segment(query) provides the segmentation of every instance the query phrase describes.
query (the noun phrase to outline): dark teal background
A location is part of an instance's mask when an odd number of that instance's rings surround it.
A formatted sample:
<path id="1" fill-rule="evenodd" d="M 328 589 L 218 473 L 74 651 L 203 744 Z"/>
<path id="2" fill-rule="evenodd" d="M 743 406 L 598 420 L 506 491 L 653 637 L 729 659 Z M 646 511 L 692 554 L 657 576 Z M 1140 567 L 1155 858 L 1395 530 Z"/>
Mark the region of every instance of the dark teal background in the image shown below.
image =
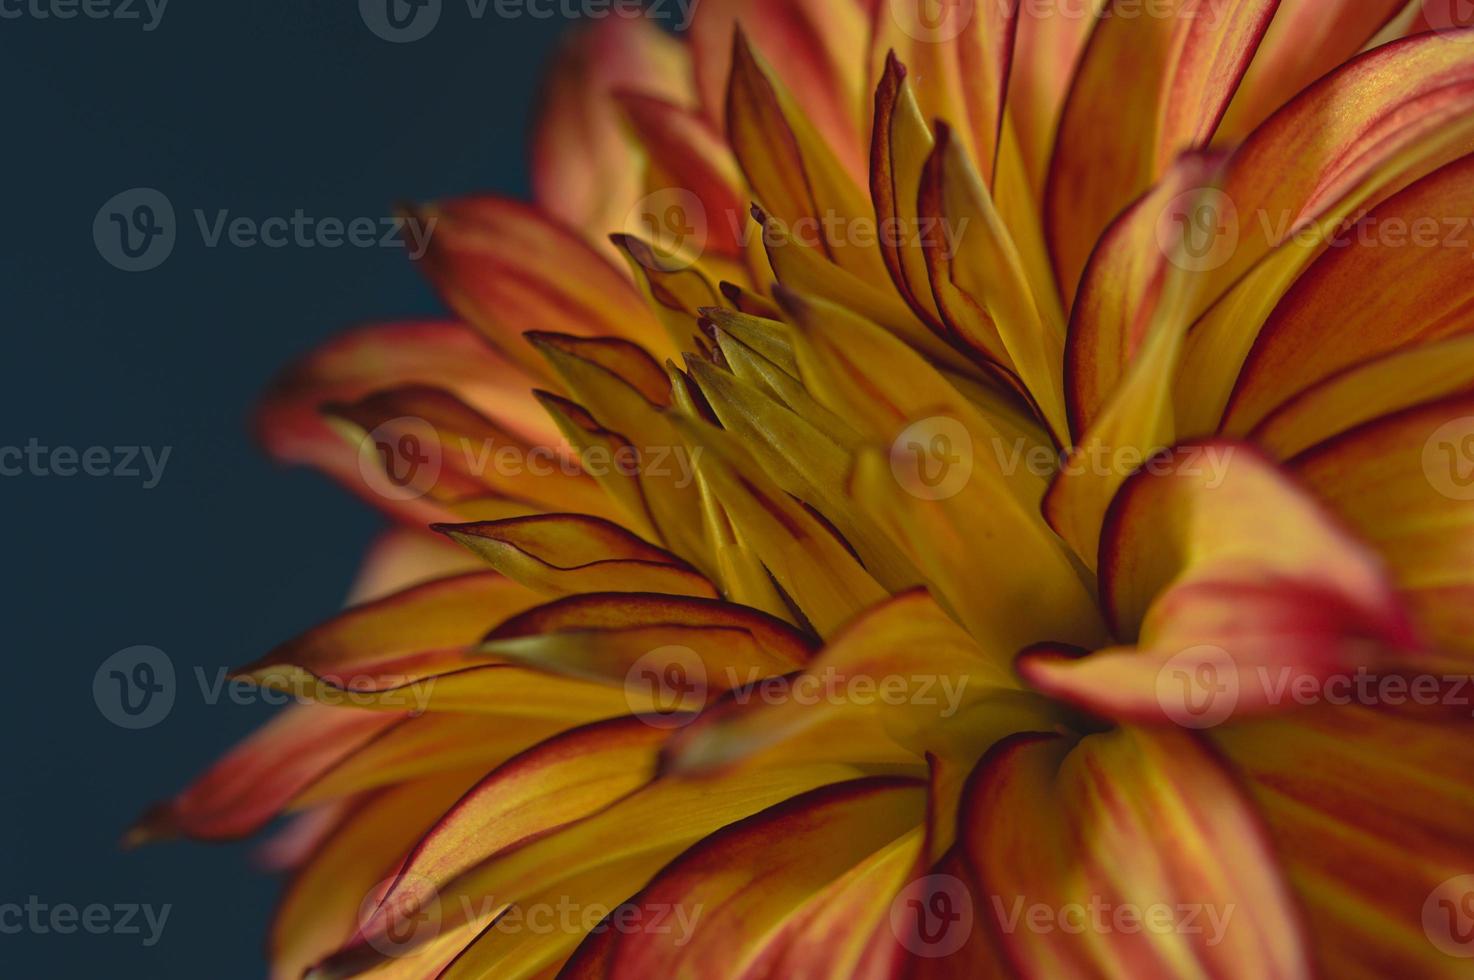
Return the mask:
<path id="1" fill-rule="evenodd" d="M 378 520 L 315 473 L 279 470 L 257 454 L 245 425 L 252 401 L 280 366 L 350 323 L 439 311 L 400 250 L 204 247 L 189 223 L 193 207 L 250 216 L 382 217 L 394 202 L 481 190 L 526 191 L 525 136 L 540 70 L 566 20 L 470 21 L 457 0 L 429 38 L 406 46 L 387 43 L 366 30 L 354 0 L 172 0 L 157 30 L 114 20 L 0 20 L 0 91 L 4 107 L 4 260 L 1 264 L 0 446 L 171 445 L 172 455 L 158 488 L 115 478 L 0 477 L 0 552 L 3 556 L 3 779 L 0 783 L 0 902 L 171 904 L 161 943 L 146 950 L 137 935 L 0 935 L 0 976 L 13 977 L 247 978 L 264 975 L 263 941 L 278 882 L 251 869 L 247 847 L 173 843 L 124 854 L 116 839 L 147 802 L 172 792 L 269 713 L 269 708 L 203 704 L 190 674 L 248 661 L 337 608 Z M 92 242 L 93 217 L 111 196 L 138 185 L 162 190 L 179 210 L 180 238 L 170 259 L 154 272 L 127 274 L 105 264 Z M 164 649 L 180 673 L 179 695 L 170 717 L 148 731 L 123 731 L 102 717 L 90 693 L 94 671 L 113 652 L 142 643 Z"/>

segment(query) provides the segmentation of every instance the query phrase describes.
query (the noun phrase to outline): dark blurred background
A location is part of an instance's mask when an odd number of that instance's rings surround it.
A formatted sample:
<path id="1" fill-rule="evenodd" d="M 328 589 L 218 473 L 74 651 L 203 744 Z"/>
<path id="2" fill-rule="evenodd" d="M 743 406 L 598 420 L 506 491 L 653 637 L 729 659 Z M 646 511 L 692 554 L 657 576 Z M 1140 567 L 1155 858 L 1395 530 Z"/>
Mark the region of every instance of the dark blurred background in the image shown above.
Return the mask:
<path id="1" fill-rule="evenodd" d="M 259 456 L 246 425 L 255 396 L 283 364 L 351 323 L 439 311 L 399 248 L 205 247 L 192 211 L 252 217 L 383 218 L 397 199 L 424 199 L 477 189 L 526 193 L 525 137 L 540 72 L 568 18 L 471 18 L 465 0 L 446 0 L 438 29 L 412 43 L 390 43 L 371 31 L 356 0 L 173 0 L 157 20 L 144 0 L 0 0 L 0 89 L 5 102 L 6 252 L 0 268 L 5 374 L 0 386 L 0 454 L 8 447 L 146 447 L 170 454 L 156 487 L 141 476 L 42 475 L 27 465 L 0 477 L 6 688 L 0 726 L 5 751 L 0 792 L 0 976 L 15 977 L 247 978 L 265 974 L 263 943 L 278 882 L 251 869 L 249 847 L 168 843 L 125 854 L 116 841 L 149 801 L 171 793 L 267 715 L 269 707 L 205 703 L 193 675 L 247 662 L 339 606 L 378 519 L 315 473 L 280 470 Z M 177 239 L 166 261 L 149 272 L 120 272 L 94 245 L 94 217 L 114 195 L 138 187 L 162 191 L 177 212 Z M 112 654 L 141 644 L 164 650 L 178 672 L 177 696 L 166 718 L 138 731 L 112 724 L 93 699 L 93 675 Z M 143 904 L 171 907 L 158 943 L 140 915 L 140 935 L 41 932 L 3 908 L 35 902 L 48 907 Z M 87 17 L 83 5 L 115 16 Z"/>

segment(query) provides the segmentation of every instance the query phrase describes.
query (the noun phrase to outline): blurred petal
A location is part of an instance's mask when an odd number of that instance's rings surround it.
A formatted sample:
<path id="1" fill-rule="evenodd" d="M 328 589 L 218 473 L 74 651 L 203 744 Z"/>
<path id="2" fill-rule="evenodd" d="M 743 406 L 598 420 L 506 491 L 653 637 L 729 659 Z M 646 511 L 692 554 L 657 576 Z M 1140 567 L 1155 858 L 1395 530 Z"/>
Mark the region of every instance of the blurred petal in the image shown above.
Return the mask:
<path id="1" fill-rule="evenodd" d="M 1451 978 L 1467 975 L 1468 958 L 1455 958 L 1468 947 L 1458 942 L 1458 902 L 1467 902 L 1468 888 L 1440 888 L 1451 879 L 1456 886 L 1474 865 L 1474 796 L 1468 777 L 1474 762 L 1466 707 L 1459 722 L 1417 720 L 1353 706 L 1335 705 L 1224 729 L 1215 736 L 1267 823 L 1288 878 L 1305 906 L 1316 958 L 1324 975 L 1365 979 L 1392 976 Z"/>
<path id="2" fill-rule="evenodd" d="M 1438 647 L 1474 656 L 1474 395 L 1464 393 L 1408 409 L 1351 430 L 1296 457 L 1287 465 L 1382 556 L 1398 589 Z"/>
<path id="3" fill-rule="evenodd" d="M 286 463 L 319 467 L 356 495 L 404 520 L 421 524 L 437 519 L 438 507 L 422 498 L 398 499 L 377 493 L 361 473 L 358 446 L 343 439 L 319 413 L 325 403 L 353 401 L 390 386 L 437 384 L 479 411 L 500 418 L 524 436 L 537 440 L 556 439 L 556 433 L 528 394 L 530 375 L 498 353 L 470 329 L 458 323 L 430 321 L 381 325 L 357 329 L 336 338 L 283 373 L 262 400 L 255 419 L 256 435 L 272 456 Z"/>
<path id="4" fill-rule="evenodd" d="M 350 606 L 367 603 L 428 582 L 480 570 L 484 567 L 475 557 L 430 531 L 410 528 L 395 528 L 379 533 L 362 561 L 349 596 Z"/>
<path id="5" fill-rule="evenodd" d="M 471 197 L 444 201 L 417 209 L 419 220 L 434 223 L 429 246 L 419 263 L 448 304 L 477 329 L 497 348 L 523 365 L 532 376 L 545 376 L 545 367 L 519 339 L 531 330 L 580 335 L 605 335 L 629 339 L 661 353 L 667 350 L 663 331 L 626 276 L 612 263 L 572 231 L 525 204 L 496 197 Z"/>
<path id="6" fill-rule="evenodd" d="M 246 836 L 262 828 L 315 780 L 377 738 L 407 721 L 407 714 L 300 705 L 282 712 L 220 759 L 192 785 L 171 800 L 153 807 L 128 834 L 129 844 L 184 834 L 198 839 L 225 840 Z"/>
<path id="7" fill-rule="evenodd" d="M 270 944 L 273 975 L 278 980 L 299 980 L 307 968 L 348 941 L 358 928 L 362 905 L 378 883 L 395 872 L 409 848 L 483 774 L 480 769 L 441 774 L 387 789 L 354 806 L 288 884 L 274 916 Z"/>
<path id="8" fill-rule="evenodd" d="M 296 668 L 321 678 L 346 684 L 371 680 L 379 687 L 427 676 L 448 665 L 464 666 L 463 657 L 494 625 L 537 604 L 541 597 L 513 580 L 485 571 L 430 582 L 348 610 L 238 671 L 239 675 L 263 679 Z"/>
<path id="9" fill-rule="evenodd" d="M 607 249 L 607 235 L 626 226 L 626 216 L 642 193 L 641 176 L 642 152 L 625 131 L 616 95 L 632 89 L 650 97 L 683 102 L 689 98 L 691 62 L 686 48 L 646 17 L 612 16 L 571 34 L 546 74 L 538 120 L 532 136 L 531 172 L 535 196 L 542 209 L 582 232 L 593 247 Z"/>
<path id="10" fill-rule="evenodd" d="M 728 80 L 733 67 L 733 38 L 740 28 L 776 67 L 785 86 L 794 93 L 799 111 L 812 122 L 824 141 L 834 148 L 843 166 L 853 175 L 863 174 L 861 109 L 866 81 L 866 41 L 871 25 L 863 3 L 852 0 L 700 0 L 690 31 L 697 92 L 711 122 L 722 125 Z"/>
<path id="11" fill-rule="evenodd" d="M 603 514 L 613 509 L 594 481 L 566 456 L 561 447 L 536 447 L 441 389 L 419 385 L 383 390 L 350 404 L 333 403 L 323 409 L 345 440 L 358 448 L 358 478 L 387 500 L 404 498 L 435 501 L 443 518 L 489 519 L 555 510 L 567 510 Z"/>

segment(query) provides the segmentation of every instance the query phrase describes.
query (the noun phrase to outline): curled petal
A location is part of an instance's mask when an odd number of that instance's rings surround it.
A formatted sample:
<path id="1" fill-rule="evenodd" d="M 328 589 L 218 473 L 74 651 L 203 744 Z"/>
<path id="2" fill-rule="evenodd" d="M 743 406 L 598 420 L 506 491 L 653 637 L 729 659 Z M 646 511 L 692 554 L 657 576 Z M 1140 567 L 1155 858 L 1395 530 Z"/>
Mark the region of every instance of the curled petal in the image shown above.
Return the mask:
<path id="1" fill-rule="evenodd" d="M 1112 506 L 1100 544 L 1101 595 L 1117 638 L 1136 645 L 1080 656 L 1046 648 L 1027 652 L 1018 665 L 1026 679 L 1049 694 L 1110 717 L 1208 728 L 1234 716 L 1294 708 L 1283 686 L 1364 669 L 1394 669 L 1417 660 L 1423 646 L 1377 555 L 1337 523 L 1314 498 L 1247 445 L 1216 442 L 1186 446 L 1152 460 L 1125 484 Z"/>

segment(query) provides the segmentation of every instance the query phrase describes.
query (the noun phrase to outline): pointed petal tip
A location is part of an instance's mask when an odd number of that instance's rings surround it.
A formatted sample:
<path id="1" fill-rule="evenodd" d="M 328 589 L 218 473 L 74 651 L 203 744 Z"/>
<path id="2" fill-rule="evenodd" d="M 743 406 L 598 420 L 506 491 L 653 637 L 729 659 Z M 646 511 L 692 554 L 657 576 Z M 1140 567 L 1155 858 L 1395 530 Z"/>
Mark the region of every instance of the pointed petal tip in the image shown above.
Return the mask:
<path id="1" fill-rule="evenodd" d="M 177 839 L 180 835 L 179 829 L 170 809 L 166 803 L 157 803 L 150 806 L 124 833 L 119 840 L 119 848 L 125 852 L 136 850 L 146 845 Z"/>

